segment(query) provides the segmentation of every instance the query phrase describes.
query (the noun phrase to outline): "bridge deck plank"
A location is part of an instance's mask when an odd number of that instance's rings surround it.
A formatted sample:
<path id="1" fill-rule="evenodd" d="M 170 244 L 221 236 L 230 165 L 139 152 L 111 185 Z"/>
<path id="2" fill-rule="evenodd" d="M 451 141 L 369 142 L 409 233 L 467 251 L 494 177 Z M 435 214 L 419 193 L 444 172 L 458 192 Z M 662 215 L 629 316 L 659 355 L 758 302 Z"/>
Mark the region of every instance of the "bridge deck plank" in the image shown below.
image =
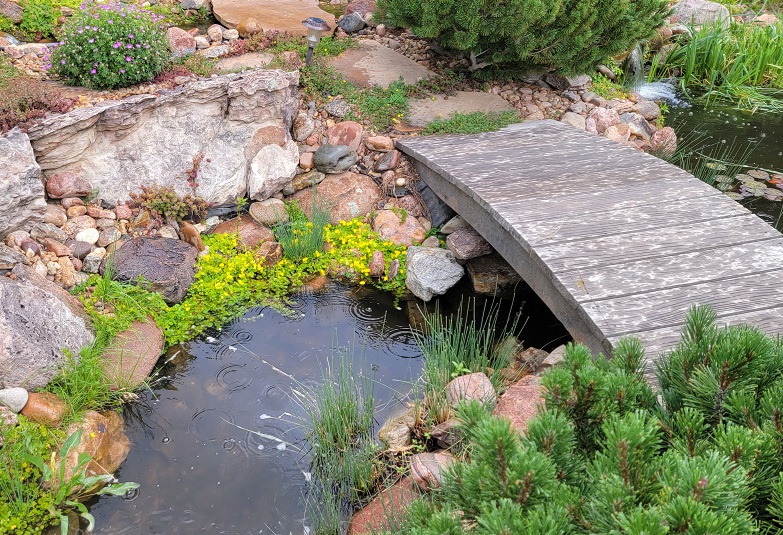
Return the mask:
<path id="1" fill-rule="evenodd" d="M 414 138 L 398 141 L 399 149 L 411 156 L 430 187 L 469 221 L 515 267 L 579 341 L 584 341 L 595 350 L 609 350 L 621 336 L 638 335 L 651 355 L 671 348 L 677 342 L 687 309 L 694 304 L 713 304 L 723 323 L 755 322 L 772 332 L 783 332 L 783 236 L 737 203 L 678 168 L 652 156 L 549 120 L 515 125 L 501 131 L 474 135 Z"/>

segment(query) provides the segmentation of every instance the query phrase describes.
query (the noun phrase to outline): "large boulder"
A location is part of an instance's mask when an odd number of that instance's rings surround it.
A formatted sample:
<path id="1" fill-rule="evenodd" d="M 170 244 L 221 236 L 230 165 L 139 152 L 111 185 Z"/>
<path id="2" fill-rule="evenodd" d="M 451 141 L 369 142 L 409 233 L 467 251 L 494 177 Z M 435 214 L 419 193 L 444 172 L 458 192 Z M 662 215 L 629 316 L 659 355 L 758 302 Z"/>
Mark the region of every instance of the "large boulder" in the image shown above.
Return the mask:
<path id="1" fill-rule="evenodd" d="M 171 185 L 180 196 L 192 192 L 185 173 L 194 168 L 194 158 L 201 154 L 196 190 L 206 201 L 217 204 L 228 203 L 247 193 L 251 177 L 253 189 L 268 191 L 271 187 L 265 180 L 278 178 L 276 170 L 284 166 L 287 179 L 296 147 L 286 146 L 278 156 L 279 146 L 273 147 L 271 157 L 264 143 L 279 144 L 278 136 L 269 137 L 269 132 L 288 132 L 298 108 L 298 73 L 278 70 L 256 70 L 221 76 L 187 84 L 160 95 L 134 95 L 120 101 L 108 101 L 45 119 L 28 131 L 38 163 L 46 177 L 67 171 L 79 175 L 97 191 L 102 199 L 112 204 L 129 200 L 130 192 L 139 192 L 142 184 Z"/>
<path id="2" fill-rule="evenodd" d="M 393 242 L 397 245 L 403 245 L 408 246 L 421 244 L 426 236 L 426 231 L 419 221 L 412 215 L 396 210 L 388 210 L 384 209 L 378 211 L 373 219 L 373 228 L 380 238 L 384 240 Z"/>
<path id="3" fill-rule="evenodd" d="M 110 261 L 114 279 L 125 282 L 135 282 L 141 278 L 149 283 L 152 291 L 159 292 L 167 303 L 174 304 L 182 300 L 193 281 L 198 250 L 192 245 L 178 239 L 154 237 L 138 237 L 128 241 L 118 250 Z M 101 275 L 106 271 L 106 260 L 100 267 Z"/>
<path id="4" fill-rule="evenodd" d="M 134 389 L 147 379 L 163 351 L 165 341 L 163 333 L 152 318 L 146 320 L 133 322 L 128 328 L 117 334 L 103 353 L 104 369 L 104 375 L 114 389 Z"/>
<path id="5" fill-rule="evenodd" d="M 293 195 L 292 199 L 297 201 L 299 205 L 306 213 L 311 214 L 314 201 L 314 197 L 321 203 L 330 208 L 330 223 L 335 224 L 342 220 L 347 221 L 352 219 L 369 215 L 376 207 L 381 195 L 380 189 L 370 177 L 349 172 L 329 175 L 316 187 L 304 189 Z"/>
<path id="6" fill-rule="evenodd" d="M 0 240 L 12 231 L 28 227 L 37 222 L 43 222 L 46 212 L 46 205 L 43 185 L 41 181 L 41 169 L 37 163 L 27 134 L 14 130 L 4 136 L 0 136 Z"/>
<path id="7" fill-rule="evenodd" d="M 698 26 L 709 24 L 713 24 L 718 22 L 723 26 L 728 27 L 731 22 L 731 18 L 730 13 L 727 7 L 719 3 L 707 0 L 682 0 L 673 7 L 673 17 L 678 22 L 684 24 L 691 24 Z"/>
<path id="8" fill-rule="evenodd" d="M 262 147 L 251 161 L 248 179 L 248 195 L 255 200 L 263 200 L 282 190 L 284 186 L 294 178 L 299 160 L 299 152 L 297 142 L 290 140 L 283 146 L 269 144 Z"/>
<path id="9" fill-rule="evenodd" d="M 22 22 L 23 8 L 16 2 L 9 0 L 0 0 L 0 15 L 1 15 L 11 20 L 13 23 L 18 24 Z"/>
<path id="10" fill-rule="evenodd" d="M 80 350 L 91 343 L 94 338 L 91 332 L 89 319 L 80 302 L 60 287 L 37 274 L 31 269 L 20 264 L 11 271 L 16 278 L 0 277 L 0 388 L 21 386 L 31 389 L 41 388 L 50 382 L 67 360 L 67 352 L 78 358 Z"/>
<path id="11" fill-rule="evenodd" d="M 237 234 L 240 244 L 247 249 L 257 249 L 262 243 L 273 242 L 275 239 L 273 231 L 269 228 L 256 222 L 250 214 L 244 214 L 237 219 L 236 218 L 222 222 L 210 231 L 211 234 Z"/>
<path id="12" fill-rule="evenodd" d="M 130 441 L 124 432 L 124 422 L 122 417 L 118 412 L 110 411 L 100 413 L 91 410 L 85 413 L 82 421 L 73 423 L 67 431 L 67 437 L 81 430 L 81 440 L 66 453 L 63 475 L 66 481 L 73 477 L 75 469 L 79 464 L 79 457 L 85 453 L 89 454 L 91 459 L 84 469 L 87 476 L 111 474 L 115 473 L 130 451 Z M 55 465 L 59 466 L 63 459 L 58 456 L 55 460 Z"/>
<path id="13" fill-rule="evenodd" d="M 413 246 L 408 248 L 406 259 L 406 287 L 417 297 L 425 301 L 431 300 L 434 296 L 444 294 L 458 282 L 464 274 L 464 269 L 456 261 L 452 252 L 444 249 Z"/>
<path id="14" fill-rule="evenodd" d="M 212 0 L 212 8 L 214 16 L 220 23 L 229 28 L 235 28 L 248 17 L 254 17 L 266 32 L 274 30 L 291 35 L 306 35 L 307 30 L 302 24 L 302 20 L 312 17 L 318 17 L 324 20 L 334 30 L 336 22 L 333 15 L 319 8 L 319 2 L 315 0 Z"/>

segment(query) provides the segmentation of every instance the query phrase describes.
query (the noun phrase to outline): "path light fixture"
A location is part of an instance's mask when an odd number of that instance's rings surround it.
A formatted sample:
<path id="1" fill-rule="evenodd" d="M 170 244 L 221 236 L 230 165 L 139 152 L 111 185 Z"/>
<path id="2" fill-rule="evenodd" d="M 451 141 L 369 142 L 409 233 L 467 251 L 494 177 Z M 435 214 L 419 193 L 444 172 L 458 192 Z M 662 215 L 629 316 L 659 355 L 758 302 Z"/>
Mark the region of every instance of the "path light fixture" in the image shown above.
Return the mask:
<path id="1" fill-rule="evenodd" d="M 309 65 L 315 48 L 321 39 L 323 32 L 331 30 L 330 26 L 321 18 L 311 17 L 301 22 L 307 29 L 307 38 L 308 52 L 307 50 L 305 65 Z"/>

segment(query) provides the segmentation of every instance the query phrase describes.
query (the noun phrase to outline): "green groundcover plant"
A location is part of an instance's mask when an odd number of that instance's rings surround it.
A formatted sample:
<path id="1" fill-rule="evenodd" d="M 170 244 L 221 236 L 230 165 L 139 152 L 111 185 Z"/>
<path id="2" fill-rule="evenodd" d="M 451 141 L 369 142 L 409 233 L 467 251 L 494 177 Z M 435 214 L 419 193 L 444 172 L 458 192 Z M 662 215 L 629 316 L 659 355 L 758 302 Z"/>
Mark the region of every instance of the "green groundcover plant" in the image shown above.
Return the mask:
<path id="1" fill-rule="evenodd" d="M 442 488 L 413 504 L 403 525 L 394 532 L 421 535 L 587 534 L 722 534 L 781 533 L 783 522 L 783 343 L 750 326 L 718 328 L 715 311 L 705 306 L 690 310 L 680 344 L 657 364 L 658 393 L 644 380 L 644 353 L 639 340 L 629 339 L 618 345 L 613 359 L 596 358 L 582 345 L 569 345 L 563 364 L 544 375 L 545 409 L 530 422 L 524 435 L 511 429 L 508 421 L 493 417 L 480 404 L 461 406 L 462 431 L 466 445 L 465 460 L 448 469 Z"/>
<path id="2" fill-rule="evenodd" d="M 381 15 L 393 25 L 411 28 L 419 37 L 434 39 L 445 48 L 465 53 L 471 60 L 470 70 L 488 69 L 492 75 L 512 76 L 526 71 L 555 69 L 569 73 L 589 72 L 608 58 L 625 52 L 637 42 L 650 37 L 654 29 L 662 24 L 669 11 L 669 2 L 664 0 L 377 0 Z"/>
<path id="3" fill-rule="evenodd" d="M 149 81 L 167 65 L 169 53 L 168 43 L 158 15 L 131 4 L 108 3 L 104 4 L 82 4 L 79 12 L 70 19 L 64 27 L 62 38 L 50 56 L 50 69 L 70 84 L 102 89 L 118 88 Z"/>

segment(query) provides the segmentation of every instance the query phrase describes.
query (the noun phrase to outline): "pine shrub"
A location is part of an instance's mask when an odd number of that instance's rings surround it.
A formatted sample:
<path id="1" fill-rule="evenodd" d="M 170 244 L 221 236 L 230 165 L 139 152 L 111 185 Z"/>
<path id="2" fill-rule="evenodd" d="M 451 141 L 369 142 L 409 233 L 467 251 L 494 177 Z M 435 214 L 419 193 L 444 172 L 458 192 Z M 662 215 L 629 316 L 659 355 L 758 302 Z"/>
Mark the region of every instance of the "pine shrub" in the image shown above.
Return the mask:
<path id="1" fill-rule="evenodd" d="M 412 29 L 418 37 L 434 39 L 445 48 L 466 53 L 471 59 L 471 71 L 488 67 L 492 75 L 509 77 L 529 71 L 556 69 L 564 73 L 582 73 L 592 71 L 596 65 L 633 47 L 636 42 L 651 37 L 654 29 L 662 25 L 669 12 L 669 2 L 664 0 L 378 0 L 379 10 L 388 23 Z"/>
<path id="2" fill-rule="evenodd" d="M 68 20 L 63 30 L 63 37 L 51 54 L 51 70 L 69 84 L 101 89 L 110 89 L 128 86 L 149 81 L 166 67 L 169 57 L 169 50 L 164 28 L 159 23 L 159 16 L 132 4 L 108 3 L 82 5 L 80 11 Z"/>
<path id="3" fill-rule="evenodd" d="M 679 346 L 659 361 L 660 398 L 643 379 L 641 344 L 632 340 L 620 344 L 612 360 L 594 359 L 583 346 L 569 345 L 563 365 L 548 372 L 541 381 L 545 389 L 545 409 L 530 423 L 524 436 L 513 430 L 507 421 L 493 417 L 478 405 L 461 407 L 462 432 L 469 443 L 465 460 L 448 470 L 441 490 L 413 504 L 401 532 L 425 535 L 585 534 L 589 533 L 648 535 L 781 533 L 783 526 L 783 343 L 748 325 L 718 329 L 714 310 L 704 307 L 691 310 Z"/>

